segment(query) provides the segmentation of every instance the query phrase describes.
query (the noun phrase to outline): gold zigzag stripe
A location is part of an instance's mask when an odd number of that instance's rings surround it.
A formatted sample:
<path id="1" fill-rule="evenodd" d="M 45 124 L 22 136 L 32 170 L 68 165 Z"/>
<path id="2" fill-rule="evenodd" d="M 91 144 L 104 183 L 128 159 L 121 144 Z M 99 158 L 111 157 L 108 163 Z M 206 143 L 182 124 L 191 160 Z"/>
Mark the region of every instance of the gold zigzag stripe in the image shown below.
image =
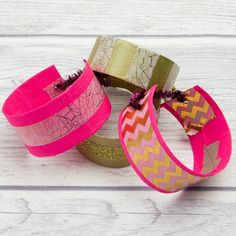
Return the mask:
<path id="1" fill-rule="evenodd" d="M 143 153 L 144 154 L 134 153 L 133 158 L 133 162 L 137 165 L 139 160 L 146 161 L 148 161 L 149 157 L 149 156 L 152 152 L 154 155 L 158 155 L 160 152 L 160 143 L 156 142 L 156 143 L 154 147 L 146 146 Z M 159 172 L 158 171 L 159 167 L 164 167 L 169 168 L 171 163 L 170 164 L 171 161 L 167 154 L 164 161 L 158 160 L 154 160 L 153 165 L 152 167 L 144 166 L 141 171 L 145 177 L 148 177 L 148 174 L 151 173 L 155 174 Z M 156 180 L 154 178 L 153 182 L 157 185 L 159 185 L 159 183 L 169 183 L 171 177 L 178 177 L 182 175 L 182 171 L 177 165 L 176 167 L 176 172 L 170 172 L 166 171 L 164 177 L 160 179 Z M 127 143 L 128 150 L 131 146 L 139 146 L 136 141 L 129 139 Z M 178 180 L 177 184 L 178 186 L 182 183 L 187 183 L 185 182 L 189 180 L 188 179 L 184 180 Z M 151 136 L 147 133 L 143 133 L 141 130 L 140 134 L 141 133 L 146 137 L 150 138 Z"/>
<path id="2" fill-rule="evenodd" d="M 197 92 L 195 92 L 194 96 L 187 96 L 185 97 L 189 100 L 187 101 L 195 102 L 199 102 L 201 98 L 201 94 Z"/>
<path id="3" fill-rule="evenodd" d="M 153 161 L 153 166 L 151 167 L 146 166 L 142 167 L 142 170 L 141 171 L 146 178 L 147 178 L 149 173 L 157 174 L 159 172 L 159 168 L 162 167 L 164 167 L 169 168 L 171 163 L 170 159 L 166 154 L 164 161 L 158 160 L 157 159 Z"/>
<path id="4" fill-rule="evenodd" d="M 195 177 L 192 175 L 190 174 L 189 173 L 185 179 L 177 179 L 176 181 L 176 185 L 179 186 L 184 186 L 182 185 L 186 183 L 187 181 L 188 183 L 189 184 L 195 182 Z"/>
<path id="5" fill-rule="evenodd" d="M 160 151 L 160 143 L 156 142 L 154 146 L 153 147 L 147 146 L 145 146 L 143 153 L 144 154 L 134 153 L 134 154 L 132 159 L 135 164 L 138 164 L 139 159 L 140 160 L 144 161 L 148 161 L 149 157 L 149 155 L 153 153 L 153 154 L 158 155 Z"/>
<path id="6" fill-rule="evenodd" d="M 204 117 L 201 117 L 200 120 L 200 122 L 198 123 L 202 124 L 206 124 L 208 121 L 208 119 Z"/>
<path id="7" fill-rule="evenodd" d="M 183 187 L 187 187 L 187 186 L 198 182 L 200 180 L 198 180 L 193 176 L 189 174 L 188 175 L 185 179 L 177 180 L 175 184 L 174 185 L 166 184 L 165 186 L 165 190 L 179 190 L 183 188 Z"/>
<path id="8" fill-rule="evenodd" d="M 173 102 L 171 105 L 174 110 L 176 111 L 179 107 L 182 108 L 180 107 L 185 108 L 186 108 L 190 105 L 187 103 Z M 194 97 L 187 96 L 185 97 L 189 100 L 187 101 L 195 102 L 199 102 L 201 97 L 200 93 L 196 92 Z"/>
<path id="9" fill-rule="evenodd" d="M 184 119 L 187 117 L 195 118 L 197 113 L 200 112 L 207 113 L 209 106 L 210 105 L 206 102 L 205 102 L 203 107 L 195 106 L 194 105 L 191 112 L 186 111 L 182 111 L 181 114 L 181 118 Z"/>
<path id="10" fill-rule="evenodd" d="M 171 106 L 175 111 L 180 107 L 187 108 L 188 106 L 188 104 L 187 103 L 173 102 L 172 102 Z"/>
<path id="11" fill-rule="evenodd" d="M 151 141 L 153 134 L 153 130 L 151 126 L 150 126 L 147 133 L 143 132 L 144 131 L 139 131 L 139 134 L 137 135 L 137 139 L 134 140 L 130 138 L 128 138 L 127 142 L 127 146 L 128 148 L 132 146 L 135 147 L 140 147 L 140 146 L 142 142 L 142 140 L 144 140 Z"/>
<path id="12" fill-rule="evenodd" d="M 183 173 L 183 171 L 180 167 L 176 165 L 176 171 L 174 172 L 166 171 L 163 178 L 154 178 L 152 182 L 157 186 L 158 186 L 162 183 L 166 184 L 165 190 L 172 189 L 177 189 L 181 188 L 186 185 L 186 183 L 190 184 L 195 182 L 195 177 L 189 174 L 186 178 L 182 179 L 177 179 L 175 184 L 176 185 L 172 186 L 169 184 L 172 177 L 181 177 Z M 147 178 L 148 178 L 149 173 L 153 173 L 154 174 L 158 173 L 160 167 L 164 167 L 169 168 L 171 163 L 171 162 L 170 158 L 166 155 L 164 161 L 159 160 L 155 160 L 153 161 L 153 165 L 152 167 L 144 166 L 141 171 L 143 175 Z M 139 160 L 146 161 L 148 161 L 149 157 L 151 153 L 158 155 L 160 151 L 160 144 L 157 142 L 154 147 L 151 147 L 147 146 L 144 148 L 144 152 L 143 154 L 135 153 L 133 156 L 133 162 L 137 165 Z"/>
<path id="13" fill-rule="evenodd" d="M 153 183 L 158 186 L 159 185 L 162 183 L 170 183 L 171 177 L 178 177 L 182 176 L 182 169 L 178 166 L 176 164 L 176 171 L 174 172 L 170 172 L 166 171 L 164 174 L 164 177 L 162 178 L 157 178 L 153 179 Z"/>
<path id="14" fill-rule="evenodd" d="M 153 183 L 157 186 L 158 186 L 162 183 L 167 184 L 166 186 L 166 190 L 168 188 L 180 188 L 187 183 L 189 184 L 195 182 L 195 177 L 189 174 L 188 174 L 186 178 L 182 179 L 177 179 L 175 185 L 173 186 L 169 185 L 171 178 L 176 177 L 181 177 L 183 173 L 183 171 L 180 167 L 176 165 L 176 171 L 174 172 L 166 171 L 163 178 L 155 178 L 153 179 Z M 153 166 L 151 167 L 143 167 L 142 170 L 143 175 L 147 178 L 149 173 L 153 173 L 154 174 L 158 173 L 159 169 L 159 167 L 163 166 L 168 168 L 170 165 L 170 158 L 167 156 L 163 162 L 158 160 L 155 160 Z"/>

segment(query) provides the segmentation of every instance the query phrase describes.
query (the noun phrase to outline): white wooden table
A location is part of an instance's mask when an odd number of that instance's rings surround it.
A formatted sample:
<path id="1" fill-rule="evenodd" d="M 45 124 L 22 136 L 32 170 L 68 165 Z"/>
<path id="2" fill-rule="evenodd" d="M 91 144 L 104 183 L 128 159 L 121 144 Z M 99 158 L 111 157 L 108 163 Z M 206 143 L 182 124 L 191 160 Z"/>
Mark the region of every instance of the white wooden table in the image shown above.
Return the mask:
<path id="1" fill-rule="evenodd" d="M 0 106 L 14 88 L 33 74 L 52 64 L 56 64 L 62 74 L 72 73 L 83 58 L 87 58 L 97 35 L 106 34 L 118 36 L 161 53 L 175 60 L 182 67 L 176 84 L 179 89 L 186 89 L 196 84 L 205 88 L 215 99 L 222 109 L 230 125 L 234 143 L 236 137 L 236 1 L 230 0 L 197 0 L 165 0 L 128 1 L 124 0 L 88 0 L 84 1 L 68 0 L 43 0 L 39 1 L 21 0 L 0 0 Z M 233 150 L 231 162 L 224 172 L 187 190 L 168 195 L 159 193 L 148 188 L 135 174 L 131 167 L 120 169 L 111 169 L 98 166 L 90 162 L 73 149 L 56 158 L 37 159 L 29 154 L 1 113 L 0 118 L 0 235 L 14 236 L 37 235 L 73 235 L 86 236 L 100 235 L 104 236 L 113 235 L 146 235 L 236 235 L 236 175 L 235 150 Z M 187 162 L 193 158 L 186 138 L 178 127 L 174 133 L 169 124 L 179 127 L 176 122 L 166 112 L 161 119 L 161 129 L 176 154 L 182 157 Z"/>

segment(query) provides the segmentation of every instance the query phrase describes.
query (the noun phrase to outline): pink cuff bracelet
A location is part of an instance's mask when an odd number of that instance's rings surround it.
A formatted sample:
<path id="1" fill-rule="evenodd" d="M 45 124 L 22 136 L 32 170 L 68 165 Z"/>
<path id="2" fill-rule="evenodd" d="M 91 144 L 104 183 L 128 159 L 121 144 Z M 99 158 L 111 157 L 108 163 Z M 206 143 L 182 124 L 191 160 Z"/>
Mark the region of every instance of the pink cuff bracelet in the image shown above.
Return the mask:
<path id="1" fill-rule="evenodd" d="M 111 112 L 111 105 L 100 84 L 94 74 L 88 63 L 86 62 L 85 68 L 77 81 L 65 90 L 61 91 L 55 89 L 55 85 L 63 81 L 55 66 L 51 66 L 29 79 L 16 89 L 6 100 L 3 107 L 3 112 L 11 125 L 14 126 L 21 137 L 25 145 L 32 154 L 36 156 L 52 156 L 63 152 L 83 141 L 95 133 L 105 122 L 108 118 Z"/>
<path id="2" fill-rule="evenodd" d="M 119 119 L 119 131 L 122 147 L 131 165 L 143 181 L 151 187 L 161 192 L 169 193 L 174 192 L 205 179 L 218 173 L 225 168 L 230 158 L 232 146 L 230 131 L 226 121 L 220 109 L 211 97 L 200 87 L 196 86 L 186 92 L 186 97 L 188 101 L 184 104 L 173 99 L 164 103 L 161 107 L 166 109 L 177 118 L 185 130 L 187 134 L 192 147 L 194 158 L 194 166 L 191 170 L 178 160 L 168 147 L 159 130 L 156 118 L 153 102 L 153 97 L 157 86 L 153 86 L 139 102 L 141 107 L 138 111 L 130 107 L 125 108 L 121 113 Z"/>

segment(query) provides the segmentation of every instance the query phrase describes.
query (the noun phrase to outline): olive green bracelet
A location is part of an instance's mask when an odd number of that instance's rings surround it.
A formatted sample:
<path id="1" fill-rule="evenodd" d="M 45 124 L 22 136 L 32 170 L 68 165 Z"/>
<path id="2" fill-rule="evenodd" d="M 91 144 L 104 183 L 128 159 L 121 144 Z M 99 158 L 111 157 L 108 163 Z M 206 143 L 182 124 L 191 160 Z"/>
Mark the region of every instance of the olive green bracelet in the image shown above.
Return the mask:
<path id="1" fill-rule="evenodd" d="M 170 90 L 173 88 L 179 69 L 178 65 L 171 60 L 159 54 L 140 47 L 134 44 L 121 39 L 115 38 L 108 36 L 99 36 L 97 39 L 89 58 L 88 61 L 94 71 L 100 73 L 100 75 L 106 77 L 109 81 L 109 86 L 114 87 L 124 88 L 134 93 L 138 91 L 149 89 L 152 85 L 157 84 L 159 89 Z M 129 164 L 121 148 L 119 139 L 100 136 L 96 134 L 77 146 L 78 150 L 88 159 L 100 165 L 108 167 L 117 168 L 128 166 Z M 157 102 L 156 106 L 160 106 Z M 124 104 L 125 107 L 128 104 Z"/>

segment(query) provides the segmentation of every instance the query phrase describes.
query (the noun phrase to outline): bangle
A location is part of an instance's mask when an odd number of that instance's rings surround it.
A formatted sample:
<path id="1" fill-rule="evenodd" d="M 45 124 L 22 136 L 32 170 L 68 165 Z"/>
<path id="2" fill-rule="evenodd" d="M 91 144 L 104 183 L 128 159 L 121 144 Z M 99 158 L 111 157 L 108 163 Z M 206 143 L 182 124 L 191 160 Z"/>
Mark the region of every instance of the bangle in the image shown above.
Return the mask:
<path id="1" fill-rule="evenodd" d="M 88 60 L 92 68 L 98 76 L 98 78 L 105 79 L 106 81 L 106 86 L 124 88 L 132 92 L 135 92 L 145 90 L 156 83 L 160 89 L 169 90 L 173 88 L 175 80 L 179 71 L 179 67 L 171 60 L 161 55 L 140 47 L 124 40 L 107 36 L 98 37 Z M 77 146 L 78 150 L 87 158 L 92 161 L 103 166 L 117 168 L 128 166 L 129 164 L 121 148 L 119 139 L 104 137 L 97 135 L 93 135 L 89 139 Z M 159 102 L 155 102 L 156 107 L 159 107 Z"/>
<path id="2" fill-rule="evenodd" d="M 66 151 L 95 133 L 103 125 L 110 115 L 111 109 L 111 105 L 100 84 L 96 78 L 88 63 L 86 63 L 85 67 L 75 82 L 63 90 L 57 88 L 58 84 L 63 84 L 63 81 L 55 66 L 51 66 L 29 79 L 16 89 L 6 100 L 3 107 L 3 112 L 9 122 L 16 130 L 22 139 L 29 152 L 36 156 L 52 156 Z"/>
<path id="3" fill-rule="evenodd" d="M 88 61 L 91 65 L 92 69 L 97 72 L 104 74 L 109 75 L 109 77 L 113 77 L 111 83 L 116 87 L 116 81 L 122 81 L 123 83 L 132 84 L 136 93 L 136 89 L 140 90 L 140 88 L 146 89 L 151 87 L 153 85 L 158 84 L 158 89 L 169 90 L 173 88 L 175 80 L 179 71 L 178 65 L 168 58 L 144 48 L 142 48 L 137 45 L 121 39 L 108 36 L 99 36 L 96 41 L 91 53 Z"/>
<path id="4" fill-rule="evenodd" d="M 168 193 L 175 192 L 198 182 L 216 174 L 223 170 L 226 166 L 230 158 L 232 146 L 230 131 L 226 121 L 220 109 L 212 98 L 200 87 L 196 86 L 185 92 L 186 96 L 187 102 L 183 103 L 176 101 L 176 99 L 172 99 L 161 105 L 161 108 L 165 108 L 173 114 L 183 127 L 187 134 L 192 147 L 194 158 L 194 165 L 193 170 L 187 167 L 177 159 L 168 147 L 159 130 L 154 111 L 153 98 L 156 88 L 154 85 L 139 102 L 140 106 L 140 110 L 127 107 L 121 113 L 119 119 L 119 134 L 123 150 L 133 168 L 142 180 L 151 187 L 161 192 Z"/>

